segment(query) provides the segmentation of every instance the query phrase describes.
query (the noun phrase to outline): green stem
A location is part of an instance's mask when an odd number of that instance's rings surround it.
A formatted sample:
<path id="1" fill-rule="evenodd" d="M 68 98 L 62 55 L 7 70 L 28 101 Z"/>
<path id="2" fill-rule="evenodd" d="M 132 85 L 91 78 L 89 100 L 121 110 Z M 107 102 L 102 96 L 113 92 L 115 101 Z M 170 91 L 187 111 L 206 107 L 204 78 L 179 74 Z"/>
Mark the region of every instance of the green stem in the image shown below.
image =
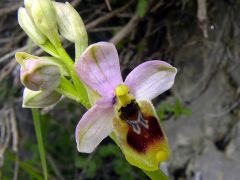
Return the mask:
<path id="1" fill-rule="evenodd" d="M 58 52 L 62 60 L 63 58 L 68 68 L 68 70 L 72 78 L 73 84 L 78 94 L 79 99 L 80 103 L 86 107 L 87 108 L 91 107 L 90 106 L 87 93 L 85 88 L 83 84 L 76 73 L 74 68 L 74 64 L 71 58 L 63 48 L 61 47 L 62 48 L 58 48 Z"/>
<path id="2" fill-rule="evenodd" d="M 64 63 L 66 63 L 68 67 L 68 68 L 72 68 L 74 64 L 74 63 L 71 58 L 68 54 L 63 47 L 59 47 L 58 49 L 57 47 L 57 51 L 62 60 L 64 60 Z"/>
<path id="3" fill-rule="evenodd" d="M 40 121 L 40 115 L 38 109 L 34 109 L 33 107 L 32 112 L 33 118 L 35 131 L 37 139 L 38 144 L 38 148 L 40 156 L 42 167 L 43 169 L 44 179 L 47 180 L 48 178 L 47 166 L 45 153 L 43 141 L 42 137 Z"/>
<path id="4" fill-rule="evenodd" d="M 152 180 L 169 180 L 168 176 L 165 175 L 161 170 L 151 171 L 145 171 L 143 170 L 144 173 Z"/>
<path id="5" fill-rule="evenodd" d="M 91 107 L 88 97 L 88 95 L 85 87 L 84 86 L 84 85 L 77 75 L 75 69 L 74 71 L 74 67 L 71 73 L 72 78 L 74 86 L 75 86 L 79 97 L 79 101 L 80 101 L 82 105 L 84 105 L 87 109 Z"/>
<path id="6" fill-rule="evenodd" d="M 45 44 L 41 45 L 39 45 L 42 49 L 54 57 L 59 58 L 58 52 L 57 52 L 55 47 L 51 44 L 52 43 L 48 40 Z"/>
<path id="7" fill-rule="evenodd" d="M 75 44 L 75 62 L 77 62 L 79 60 L 80 56 L 84 50 L 85 50 L 88 45 L 88 40 L 87 39 L 84 41 L 85 40 L 81 41 L 76 41 Z"/>
<path id="8" fill-rule="evenodd" d="M 71 82 L 64 77 L 61 77 L 61 81 L 59 87 L 55 90 L 58 92 L 62 94 L 68 98 L 78 102 L 81 103 L 79 99 L 78 95 L 75 88 Z"/>

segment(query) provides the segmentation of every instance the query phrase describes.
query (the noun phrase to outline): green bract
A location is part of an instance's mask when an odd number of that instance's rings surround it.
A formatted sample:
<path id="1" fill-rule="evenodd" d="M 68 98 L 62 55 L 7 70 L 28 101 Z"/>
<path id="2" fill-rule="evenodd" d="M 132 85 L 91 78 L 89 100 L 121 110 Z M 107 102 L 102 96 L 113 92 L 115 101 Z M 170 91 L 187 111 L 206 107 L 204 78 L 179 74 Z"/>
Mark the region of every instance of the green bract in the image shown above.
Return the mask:
<path id="1" fill-rule="evenodd" d="M 22 106 L 26 108 L 41 108 L 52 105 L 56 103 L 60 100 L 61 96 L 61 94 L 55 91 L 33 91 L 26 88 L 24 89 L 23 98 L 23 102 Z"/>

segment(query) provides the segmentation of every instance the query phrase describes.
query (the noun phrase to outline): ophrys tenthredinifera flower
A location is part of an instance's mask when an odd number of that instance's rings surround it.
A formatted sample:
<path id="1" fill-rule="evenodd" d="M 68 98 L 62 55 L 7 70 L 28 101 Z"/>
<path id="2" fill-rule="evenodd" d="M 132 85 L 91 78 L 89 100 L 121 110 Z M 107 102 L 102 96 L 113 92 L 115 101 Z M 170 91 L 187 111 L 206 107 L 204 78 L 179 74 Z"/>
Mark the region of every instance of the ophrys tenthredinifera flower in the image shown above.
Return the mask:
<path id="1" fill-rule="evenodd" d="M 149 171 L 153 171 L 158 169 L 160 163 L 168 159 L 169 155 L 169 149 L 166 136 L 161 127 L 153 106 L 151 100 L 170 88 L 173 84 L 177 70 L 169 64 L 165 62 L 157 60 L 148 61 L 138 66 L 126 77 L 125 81 L 123 81 L 120 70 L 118 54 L 114 45 L 106 42 L 100 42 L 90 46 L 84 51 L 79 60 L 75 65 L 77 73 L 81 79 L 85 84 L 99 95 L 99 99 L 95 103 L 83 116 L 79 122 L 76 129 L 76 136 L 77 146 L 79 151 L 88 153 L 92 152 L 103 139 L 110 135 L 122 150 L 127 160 L 132 164 L 142 169 Z"/>

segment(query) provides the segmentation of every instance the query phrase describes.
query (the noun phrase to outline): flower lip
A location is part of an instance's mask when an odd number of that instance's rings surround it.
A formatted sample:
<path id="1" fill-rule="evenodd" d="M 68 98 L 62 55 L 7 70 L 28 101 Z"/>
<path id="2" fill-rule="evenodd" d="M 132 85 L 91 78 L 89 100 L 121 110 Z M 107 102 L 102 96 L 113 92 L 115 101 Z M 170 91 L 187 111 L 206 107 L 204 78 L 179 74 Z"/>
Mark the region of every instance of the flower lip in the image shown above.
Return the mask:
<path id="1" fill-rule="evenodd" d="M 157 170 L 160 163 L 168 159 L 170 154 L 168 144 L 167 138 L 160 124 L 157 116 L 153 106 L 149 101 L 144 100 L 142 101 L 133 101 L 126 107 L 121 108 L 121 114 L 120 118 L 114 118 L 113 125 L 118 138 L 117 141 L 118 144 L 121 148 L 127 160 L 132 164 L 145 170 L 150 171 Z"/>
<path id="2" fill-rule="evenodd" d="M 147 128 L 143 126 L 143 125 L 139 123 L 140 133 L 139 134 L 134 131 L 134 126 L 129 126 L 129 130 L 127 134 L 127 143 L 135 150 L 140 153 L 145 153 L 151 145 L 159 141 L 161 141 L 164 139 L 164 135 L 163 132 L 160 127 L 158 121 L 154 116 L 151 116 L 147 117 L 147 116 L 143 118 L 147 123 L 149 127 Z"/>

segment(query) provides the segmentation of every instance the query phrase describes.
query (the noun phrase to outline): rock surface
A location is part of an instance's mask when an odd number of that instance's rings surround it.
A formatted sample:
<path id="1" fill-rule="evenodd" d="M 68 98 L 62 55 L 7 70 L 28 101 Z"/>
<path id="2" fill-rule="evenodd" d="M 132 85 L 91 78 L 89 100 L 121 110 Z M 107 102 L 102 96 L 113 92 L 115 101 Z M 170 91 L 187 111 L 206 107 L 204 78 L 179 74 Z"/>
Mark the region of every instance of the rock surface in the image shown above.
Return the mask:
<path id="1" fill-rule="evenodd" d="M 176 66 L 179 71 L 175 85 L 172 91 L 188 107 L 193 111 L 189 117 L 182 117 L 176 120 L 165 121 L 164 126 L 168 136 L 173 155 L 170 161 L 170 170 L 173 175 L 171 179 L 218 180 L 238 180 L 240 176 L 240 135 L 239 108 L 240 101 L 239 97 L 240 77 L 239 49 L 234 48 L 239 46 L 240 42 L 239 32 L 238 34 L 239 25 L 231 22 L 231 18 L 239 17 L 239 12 L 233 11 L 235 13 L 226 12 L 226 14 L 220 14 L 224 7 L 224 3 L 221 2 L 220 8 L 211 12 L 209 17 L 216 28 L 213 33 L 209 30 L 211 38 L 203 40 L 197 39 L 197 35 L 193 33 L 185 45 L 179 49 L 175 55 Z M 226 42 L 234 41 L 234 47 L 230 48 L 226 46 Z"/>

